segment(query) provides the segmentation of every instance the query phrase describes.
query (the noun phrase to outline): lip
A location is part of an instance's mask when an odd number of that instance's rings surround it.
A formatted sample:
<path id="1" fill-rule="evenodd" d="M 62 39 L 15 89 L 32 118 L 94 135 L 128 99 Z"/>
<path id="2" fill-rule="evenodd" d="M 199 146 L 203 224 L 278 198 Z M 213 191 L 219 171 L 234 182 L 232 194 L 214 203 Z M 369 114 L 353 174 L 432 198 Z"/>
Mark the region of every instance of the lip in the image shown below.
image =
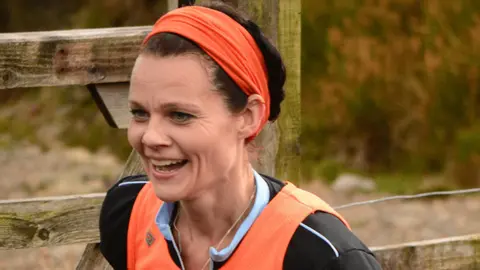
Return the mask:
<path id="1" fill-rule="evenodd" d="M 156 156 L 145 155 L 145 159 L 146 158 L 149 160 L 163 161 L 166 160 L 183 160 L 182 158 L 174 157 L 168 157 L 162 156 L 164 157 Z"/>
<path id="2" fill-rule="evenodd" d="M 154 179 L 161 181 L 167 181 L 171 179 L 179 173 L 184 167 L 181 167 L 181 168 L 174 171 L 162 172 L 156 171 L 154 165 L 150 162 L 149 161 L 149 165 L 151 173 Z"/>

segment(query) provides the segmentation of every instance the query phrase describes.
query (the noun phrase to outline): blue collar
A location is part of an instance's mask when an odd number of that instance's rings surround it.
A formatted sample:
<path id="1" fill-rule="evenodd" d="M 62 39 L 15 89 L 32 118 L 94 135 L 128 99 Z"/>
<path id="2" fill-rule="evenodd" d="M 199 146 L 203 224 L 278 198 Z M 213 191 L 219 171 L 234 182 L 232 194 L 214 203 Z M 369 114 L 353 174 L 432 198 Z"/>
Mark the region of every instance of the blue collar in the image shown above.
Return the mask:
<path id="1" fill-rule="evenodd" d="M 246 218 L 241 224 L 229 246 L 221 250 L 217 251 L 214 247 L 210 247 L 209 251 L 211 257 L 214 261 L 221 262 L 229 258 L 235 249 L 253 224 L 256 219 L 261 213 L 269 201 L 270 195 L 270 191 L 268 186 L 264 179 L 253 169 L 254 176 L 256 183 L 256 196 L 254 204 L 250 212 Z M 156 224 L 166 240 L 173 241 L 173 237 L 170 225 L 172 214 L 175 208 L 175 203 L 163 203 L 158 212 L 155 219 Z"/>

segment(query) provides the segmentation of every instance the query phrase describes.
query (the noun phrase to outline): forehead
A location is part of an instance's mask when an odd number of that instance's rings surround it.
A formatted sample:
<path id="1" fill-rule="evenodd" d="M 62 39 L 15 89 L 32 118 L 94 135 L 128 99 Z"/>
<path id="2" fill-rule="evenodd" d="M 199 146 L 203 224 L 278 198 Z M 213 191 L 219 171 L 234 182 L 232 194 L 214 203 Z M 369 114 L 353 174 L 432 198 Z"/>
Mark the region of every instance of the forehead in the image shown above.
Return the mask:
<path id="1" fill-rule="evenodd" d="M 193 55 L 187 55 L 168 57 L 162 57 L 146 54 L 141 54 L 136 61 L 132 73 L 130 87 L 130 97 L 135 99 L 150 98 L 153 96 L 161 96 L 165 98 L 191 97 L 190 98 L 207 95 L 212 95 L 215 91 L 211 91 L 212 87 L 207 71 L 199 56 Z"/>

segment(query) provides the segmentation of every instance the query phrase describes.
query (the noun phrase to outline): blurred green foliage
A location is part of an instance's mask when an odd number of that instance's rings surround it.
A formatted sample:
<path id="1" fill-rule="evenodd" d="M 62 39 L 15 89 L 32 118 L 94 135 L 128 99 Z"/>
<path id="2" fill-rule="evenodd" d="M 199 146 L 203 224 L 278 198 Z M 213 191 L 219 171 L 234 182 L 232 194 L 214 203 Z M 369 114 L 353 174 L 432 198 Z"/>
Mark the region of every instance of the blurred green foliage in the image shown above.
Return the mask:
<path id="1" fill-rule="evenodd" d="M 480 0 L 451 1 L 441 0 L 303 0 L 302 29 L 302 155 L 306 179 L 319 177 L 332 182 L 342 171 L 354 171 L 378 176 L 379 185 L 389 190 L 395 189 L 408 190 L 425 174 L 442 174 L 458 186 L 472 186 L 480 184 L 480 93 L 479 89 L 480 37 Z M 4 116 L 0 115 L 0 131 L 9 132 L 16 137 L 48 145 L 48 140 L 32 135 L 48 122 L 62 127 L 57 136 L 69 145 L 85 145 L 95 151 L 105 146 L 124 159 L 130 150 L 124 132 L 109 128 L 96 108 L 87 91 L 79 86 L 66 89 L 44 89 L 40 91 L 0 91 L 0 101 L 12 104 L 18 100 L 30 98 L 34 111 L 25 110 Z M 105 27 L 152 24 L 163 10 L 163 2 L 150 0 L 72 0 L 68 1 L 48 0 L 5 0 L 0 2 L 0 32 L 47 30 L 93 27 Z M 51 110 L 55 109 L 64 112 L 59 116 Z M 402 175 L 410 175 L 401 181 Z"/>

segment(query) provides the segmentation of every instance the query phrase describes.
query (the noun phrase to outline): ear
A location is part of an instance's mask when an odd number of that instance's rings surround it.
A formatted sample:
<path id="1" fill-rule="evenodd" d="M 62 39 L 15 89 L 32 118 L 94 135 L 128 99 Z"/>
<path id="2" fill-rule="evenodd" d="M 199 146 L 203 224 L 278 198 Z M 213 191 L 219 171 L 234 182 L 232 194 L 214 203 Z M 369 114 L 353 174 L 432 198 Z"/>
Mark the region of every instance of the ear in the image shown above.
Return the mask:
<path id="1" fill-rule="evenodd" d="M 248 97 L 247 105 L 244 109 L 239 115 L 239 125 L 238 127 L 239 135 L 242 139 L 246 139 L 255 133 L 260 126 L 265 115 L 266 110 L 264 101 L 262 97 L 257 94 L 253 94 Z"/>

